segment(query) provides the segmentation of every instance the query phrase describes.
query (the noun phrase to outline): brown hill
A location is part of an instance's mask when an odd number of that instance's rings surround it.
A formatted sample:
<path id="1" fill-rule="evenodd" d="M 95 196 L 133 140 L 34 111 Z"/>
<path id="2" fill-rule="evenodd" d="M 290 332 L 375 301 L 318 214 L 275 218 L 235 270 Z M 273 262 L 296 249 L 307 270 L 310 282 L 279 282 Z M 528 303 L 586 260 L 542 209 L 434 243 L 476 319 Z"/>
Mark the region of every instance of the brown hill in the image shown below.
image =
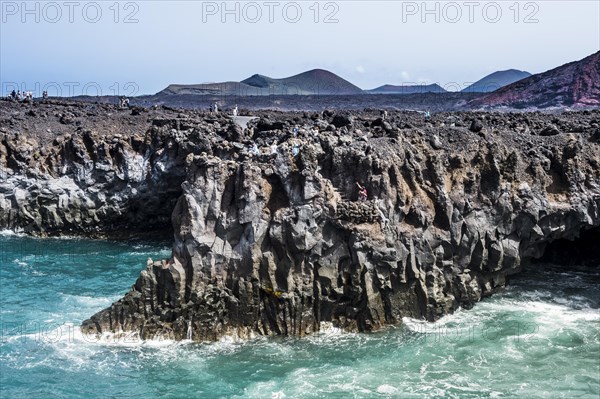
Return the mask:
<path id="1" fill-rule="evenodd" d="M 315 69 L 285 78 L 277 79 L 262 75 L 256 74 L 240 82 L 229 82 L 202 84 L 172 84 L 156 95 L 206 95 L 251 96 L 296 95 L 347 95 L 364 94 L 361 89 L 346 80 L 331 72 L 320 69 Z"/>
<path id="2" fill-rule="evenodd" d="M 514 108 L 531 108 L 568 107 L 600 107 L 600 51 L 579 61 L 569 63 L 540 74 L 536 74 L 499 89 L 487 95 L 471 101 L 469 105 L 475 107 L 497 107 L 504 106 Z"/>

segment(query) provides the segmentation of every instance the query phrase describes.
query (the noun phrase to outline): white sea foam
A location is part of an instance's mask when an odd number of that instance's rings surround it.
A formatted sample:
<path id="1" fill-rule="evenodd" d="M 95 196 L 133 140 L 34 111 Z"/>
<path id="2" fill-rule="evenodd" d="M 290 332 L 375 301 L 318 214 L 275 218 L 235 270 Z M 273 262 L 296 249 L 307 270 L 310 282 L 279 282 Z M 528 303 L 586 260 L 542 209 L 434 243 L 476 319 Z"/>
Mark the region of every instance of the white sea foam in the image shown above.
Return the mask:
<path id="1" fill-rule="evenodd" d="M 100 347 L 105 346 L 138 347 L 166 347 L 180 344 L 180 342 L 158 337 L 153 340 L 142 340 L 136 332 L 123 333 L 111 333 L 107 332 L 100 334 L 84 334 L 79 327 L 79 323 L 67 322 L 63 323 L 49 322 L 50 323 L 34 324 L 14 327 L 11 331 L 6 332 L 14 334 L 5 338 L 6 342 L 30 341 L 55 347 L 94 346 Z"/>
<path id="2" fill-rule="evenodd" d="M 227 344 L 238 343 L 244 342 L 249 340 L 253 340 L 257 338 L 255 332 L 249 329 L 243 333 L 235 329 L 232 333 L 226 334 L 220 337 L 218 342 Z M 192 335 L 193 337 L 193 330 Z"/>
<path id="3" fill-rule="evenodd" d="M 497 312 L 504 311 L 508 311 L 518 313 L 527 313 L 534 323 L 545 324 L 556 326 L 561 325 L 568 325 L 579 322 L 600 321 L 600 314 L 599 310 L 594 308 L 581 306 L 574 309 L 573 304 L 581 305 L 581 302 L 586 303 L 578 298 L 571 298 L 558 301 L 554 297 L 555 303 L 541 300 L 536 300 L 524 301 L 516 299 L 508 300 L 502 300 L 495 302 L 486 303 L 484 307 Z"/>
<path id="4" fill-rule="evenodd" d="M 322 345 L 331 345 L 338 346 L 343 345 L 348 342 L 352 342 L 356 346 L 362 345 L 366 341 L 371 338 L 365 334 L 359 334 L 345 331 L 339 327 L 335 327 L 332 322 L 319 322 L 319 330 L 303 338 L 302 339 L 315 344 Z"/>
<path id="5" fill-rule="evenodd" d="M 489 341 L 501 340 L 514 342 L 518 341 L 522 342 L 539 339 L 552 340 L 560 335 L 569 331 L 578 331 L 592 323 L 600 323 L 600 310 L 589 306 L 589 300 L 581 296 L 561 297 L 557 296 L 552 297 L 549 292 L 538 290 L 526 294 L 526 300 L 520 292 L 517 297 L 498 297 L 478 303 L 475 308 L 468 311 L 458 310 L 454 314 L 448 315 L 435 322 L 430 322 L 406 317 L 402 319 L 404 325 L 409 331 L 426 335 L 434 335 L 437 341 L 442 339 L 454 342 L 465 342 L 479 338 Z M 505 353 L 512 358 L 519 359 L 522 355 L 520 351 L 516 349 Z"/>
<path id="6" fill-rule="evenodd" d="M 108 297 L 96 297 L 81 295 L 75 295 L 71 294 L 59 293 L 62 299 L 63 303 L 67 303 L 75 305 L 82 306 L 88 308 L 103 308 L 108 306 L 120 298 L 120 296 Z"/>
<path id="7" fill-rule="evenodd" d="M 319 323 L 319 331 L 318 331 L 306 337 L 310 340 L 326 340 L 348 334 L 342 329 L 334 326 L 332 322 L 327 322 L 323 321 Z"/>
<path id="8" fill-rule="evenodd" d="M 19 230 L 15 231 L 7 229 L 2 229 L 4 230 L 0 230 L 0 236 L 11 237 L 9 236 L 25 237 L 26 235 L 26 234 Z"/>
<path id="9" fill-rule="evenodd" d="M 34 263 L 29 256 L 26 256 L 22 258 L 24 259 L 18 259 L 18 258 L 13 260 L 12 263 L 16 264 L 19 267 L 23 269 L 27 272 L 34 276 L 47 276 L 47 273 L 46 273 L 36 270 L 32 263 Z"/>
<path id="10" fill-rule="evenodd" d="M 388 395 L 392 395 L 397 393 L 398 391 L 398 389 L 392 386 L 387 384 L 383 384 L 383 385 L 378 386 L 377 391 L 378 393 Z"/>
<path id="11" fill-rule="evenodd" d="M 447 315 L 434 322 L 429 322 L 425 320 L 406 317 L 401 318 L 403 323 L 410 331 L 425 334 L 438 334 L 443 331 L 462 332 L 491 318 L 492 316 L 482 312 L 478 313 L 470 311 L 465 311 L 461 308 L 458 308 L 453 314 Z"/>
<path id="12" fill-rule="evenodd" d="M 22 261 L 34 263 L 37 262 L 39 262 L 41 258 L 45 256 L 45 254 L 29 254 L 24 256 L 23 255 Z"/>

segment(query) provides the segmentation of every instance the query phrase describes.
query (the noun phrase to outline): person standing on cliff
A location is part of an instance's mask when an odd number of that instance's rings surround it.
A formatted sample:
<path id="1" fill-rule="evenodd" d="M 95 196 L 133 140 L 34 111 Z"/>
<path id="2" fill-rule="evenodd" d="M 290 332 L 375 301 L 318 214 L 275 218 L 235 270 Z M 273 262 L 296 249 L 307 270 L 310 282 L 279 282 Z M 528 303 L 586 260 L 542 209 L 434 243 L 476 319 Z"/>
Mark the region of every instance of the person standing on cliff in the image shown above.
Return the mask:
<path id="1" fill-rule="evenodd" d="M 358 198 L 360 202 L 366 202 L 368 198 L 368 193 L 366 187 L 357 181 L 356 184 L 359 190 L 358 193 Z"/>

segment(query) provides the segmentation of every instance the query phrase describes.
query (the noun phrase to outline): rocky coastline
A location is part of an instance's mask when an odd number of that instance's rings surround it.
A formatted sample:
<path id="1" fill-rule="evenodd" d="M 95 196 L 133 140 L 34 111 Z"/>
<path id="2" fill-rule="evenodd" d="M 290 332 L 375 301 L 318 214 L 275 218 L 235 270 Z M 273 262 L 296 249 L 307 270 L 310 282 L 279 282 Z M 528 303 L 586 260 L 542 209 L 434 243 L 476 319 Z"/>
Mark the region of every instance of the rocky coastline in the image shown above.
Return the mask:
<path id="1" fill-rule="evenodd" d="M 83 333 L 135 334 L 145 339 L 164 338 L 212 341 L 227 336 L 281 335 L 304 336 L 318 331 L 323 321 L 348 331 L 373 331 L 410 317 L 433 321 L 461 307 L 467 308 L 506 286 L 507 279 L 526 267 L 540 267 L 530 261 L 541 257 L 552 244 L 598 235 L 600 224 L 600 111 L 564 112 L 560 114 L 458 112 L 436 113 L 427 122 L 419 113 L 371 110 L 306 112 L 257 111 L 245 130 L 228 115 L 163 107 L 120 109 L 112 105 L 55 101 L 30 105 L 0 102 L 0 227 L 40 236 L 73 235 L 116 238 L 172 233 L 173 251 L 170 259 L 150 260 L 126 296 L 82 323 Z M 368 188 L 367 201 L 359 201 L 357 182 Z M 261 153 L 250 151 L 254 143 Z"/>

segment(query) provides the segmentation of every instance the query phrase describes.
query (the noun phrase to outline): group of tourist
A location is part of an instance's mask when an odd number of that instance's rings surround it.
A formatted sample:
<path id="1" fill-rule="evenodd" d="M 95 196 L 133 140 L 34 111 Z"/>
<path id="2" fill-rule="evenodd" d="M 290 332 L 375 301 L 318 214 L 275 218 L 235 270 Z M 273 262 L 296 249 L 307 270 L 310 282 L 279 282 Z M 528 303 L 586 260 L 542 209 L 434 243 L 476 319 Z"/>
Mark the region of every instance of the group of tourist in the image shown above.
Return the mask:
<path id="1" fill-rule="evenodd" d="M 24 91 L 18 90 L 16 91 L 13 89 L 9 97 L 10 100 L 20 102 L 32 102 L 34 97 L 32 91 Z M 48 97 L 48 93 L 45 89 L 42 93 L 42 97 L 45 101 Z"/>
<path id="2" fill-rule="evenodd" d="M 219 113 L 219 107 L 218 103 L 215 102 L 209 109 L 210 112 L 215 114 Z M 237 117 L 239 114 L 239 109 L 237 105 L 237 103 L 234 108 L 231 110 L 232 114 L 232 116 Z"/>
<path id="3" fill-rule="evenodd" d="M 10 97 L 11 100 L 21 102 L 21 101 L 25 102 L 26 101 L 28 102 L 33 101 L 33 92 L 31 91 L 25 91 L 17 90 L 19 91 L 12 90 Z M 43 91 L 43 97 L 45 100 L 48 96 L 47 91 Z"/>

